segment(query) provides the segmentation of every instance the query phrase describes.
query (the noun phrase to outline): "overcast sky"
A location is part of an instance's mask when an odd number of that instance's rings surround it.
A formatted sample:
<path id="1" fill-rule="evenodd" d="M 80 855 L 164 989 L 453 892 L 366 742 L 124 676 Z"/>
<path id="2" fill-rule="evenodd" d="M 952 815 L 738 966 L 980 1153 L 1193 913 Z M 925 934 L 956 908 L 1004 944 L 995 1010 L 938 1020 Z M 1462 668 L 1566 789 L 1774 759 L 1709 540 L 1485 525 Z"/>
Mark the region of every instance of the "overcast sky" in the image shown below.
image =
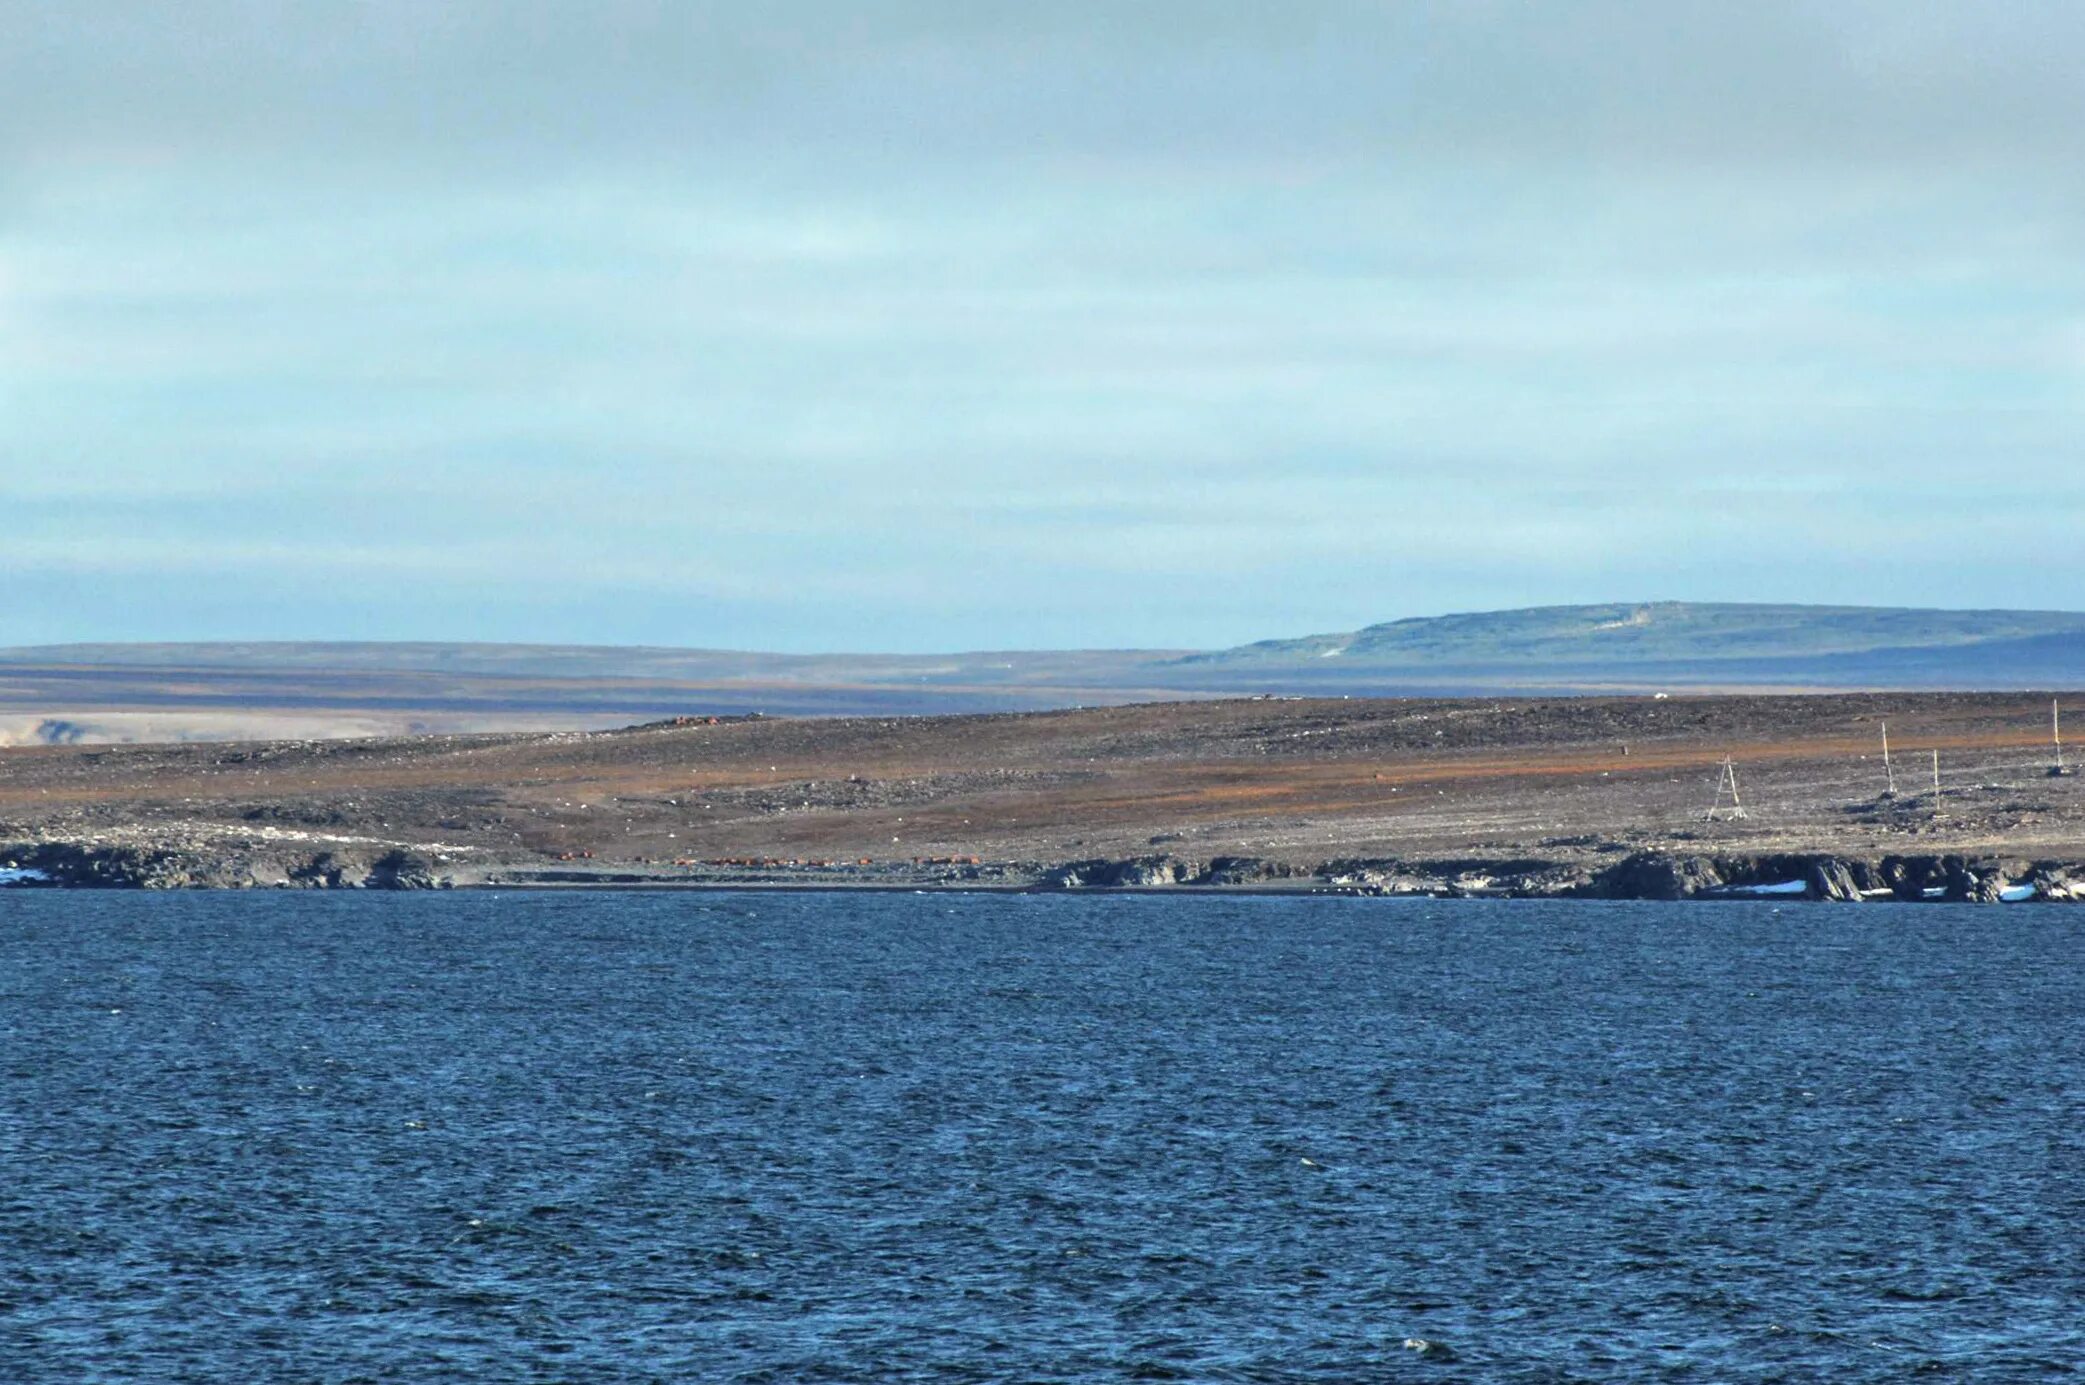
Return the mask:
<path id="1" fill-rule="evenodd" d="M 0 639 L 459 638 L 817 649 L 1219 645 L 1452 610 L 1648 598 L 2085 607 L 2085 4 L 2007 3 L 1402 3 L 1356 0 L 934 0 L 267 3 L 0 0 Z"/>

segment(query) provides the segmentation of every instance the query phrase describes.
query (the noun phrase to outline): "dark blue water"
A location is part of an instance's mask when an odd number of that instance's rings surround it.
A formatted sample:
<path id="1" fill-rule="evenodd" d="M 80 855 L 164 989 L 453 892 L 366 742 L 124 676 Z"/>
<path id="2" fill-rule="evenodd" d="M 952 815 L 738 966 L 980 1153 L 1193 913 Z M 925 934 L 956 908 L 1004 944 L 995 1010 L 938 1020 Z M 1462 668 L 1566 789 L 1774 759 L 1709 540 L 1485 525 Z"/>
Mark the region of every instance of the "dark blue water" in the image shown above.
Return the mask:
<path id="1" fill-rule="evenodd" d="M 1359 900 L 735 895 L 147 896 L 12 892 L 0 897 L 0 1378 L 10 1381 L 823 1380 L 1598 1381 L 2037 1380 L 2085 1373 L 2085 991 L 2078 986 L 2082 915 L 2057 909 L 1415 903 Z M 1443 1342 L 1454 1359 L 1405 1349 L 1406 1337 Z"/>

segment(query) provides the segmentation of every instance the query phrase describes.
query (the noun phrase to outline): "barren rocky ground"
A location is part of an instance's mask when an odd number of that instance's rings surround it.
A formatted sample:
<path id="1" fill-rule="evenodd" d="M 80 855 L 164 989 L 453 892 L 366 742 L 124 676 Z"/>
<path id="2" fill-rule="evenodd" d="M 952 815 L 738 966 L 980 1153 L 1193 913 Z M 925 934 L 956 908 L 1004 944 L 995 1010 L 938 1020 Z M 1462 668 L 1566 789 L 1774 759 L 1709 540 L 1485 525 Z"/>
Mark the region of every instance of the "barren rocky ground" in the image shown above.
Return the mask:
<path id="1" fill-rule="evenodd" d="M 1255 699 L 979 716 L 781 720 L 692 718 L 618 731 L 157 746 L 16 748 L 0 751 L 0 862 L 72 883 L 250 885 L 734 881 L 863 884 L 1239 884 L 1522 892 L 1688 893 L 1817 873 L 1812 892 L 1972 893 L 2032 879 L 2045 897 L 2068 893 L 2069 862 L 2085 862 L 2085 781 L 2052 777 L 2048 694 L 1891 694 L 1520 699 Z M 1735 768 L 1747 815 L 1707 820 L 1726 755 Z M 1898 791 L 1888 796 L 1880 743 L 1887 721 Z"/>

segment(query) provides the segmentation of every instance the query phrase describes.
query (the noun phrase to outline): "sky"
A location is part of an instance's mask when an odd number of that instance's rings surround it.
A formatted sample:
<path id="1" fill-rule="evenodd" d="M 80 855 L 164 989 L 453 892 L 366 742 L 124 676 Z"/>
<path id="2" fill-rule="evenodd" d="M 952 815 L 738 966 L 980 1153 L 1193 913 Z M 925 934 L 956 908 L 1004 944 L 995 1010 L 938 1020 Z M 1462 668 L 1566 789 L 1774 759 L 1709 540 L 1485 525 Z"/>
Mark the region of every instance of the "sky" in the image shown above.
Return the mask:
<path id="1" fill-rule="evenodd" d="M 0 640 L 471 639 L 818 650 L 1220 646 L 1417 615 L 1580 601 L 1675 599 L 2079 608 L 2085 594 L 2085 4 L 2050 3 L 1263 0 L 761 0 L 372 0 L 283 6 L 270 0 L 0 0 Z"/>

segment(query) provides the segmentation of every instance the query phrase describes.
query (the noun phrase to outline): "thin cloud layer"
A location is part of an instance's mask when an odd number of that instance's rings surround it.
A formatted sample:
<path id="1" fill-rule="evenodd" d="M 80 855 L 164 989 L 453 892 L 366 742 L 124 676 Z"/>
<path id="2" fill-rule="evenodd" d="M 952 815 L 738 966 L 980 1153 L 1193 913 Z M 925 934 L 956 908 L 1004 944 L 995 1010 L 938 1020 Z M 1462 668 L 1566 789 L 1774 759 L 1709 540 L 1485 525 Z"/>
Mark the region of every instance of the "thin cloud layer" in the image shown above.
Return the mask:
<path id="1" fill-rule="evenodd" d="M 2085 513 L 2085 219 L 2072 144 L 2085 123 L 2085 11 L 2066 5 L 1222 5 L 489 5 L 292 6 L 40 7 L 0 51 L 0 419 L 0 570 L 15 593 L 0 640 L 216 637 L 599 639 L 792 648 L 1219 644 L 1447 609 L 1621 596 L 2060 606 L 2085 567 L 2070 539 Z"/>

